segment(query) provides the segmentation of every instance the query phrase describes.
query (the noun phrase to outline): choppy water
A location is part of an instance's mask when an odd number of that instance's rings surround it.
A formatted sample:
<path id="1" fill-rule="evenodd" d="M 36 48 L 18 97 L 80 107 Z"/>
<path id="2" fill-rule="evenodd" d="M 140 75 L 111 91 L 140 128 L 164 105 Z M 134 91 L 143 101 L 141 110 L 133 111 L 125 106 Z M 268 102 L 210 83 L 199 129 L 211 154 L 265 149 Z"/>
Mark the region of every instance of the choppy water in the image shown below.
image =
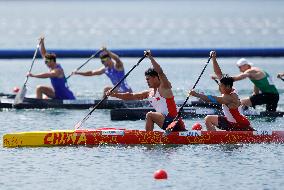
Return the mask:
<path id="1" fill-rule="evenodd" d="M 114 48 L 148 47 L 238 47 L 283 46 L 283 33 L 282 1 L 220 1 L 145 1 L 141 2 L 123 1 L 69 1 L 24 1 L 0 1 L 0 48 L 34 48 L 35 40 L 43 31 L 46 35 L 47 48 L 97 48 L 104 44 Z M 178 146 L 107 146 L 85 147 L 29 148 L 8 149 L 0 147 L 0 189 L 130 189 L 247 189 L 282 189 L 284 182 L 284 152 L 283 145 L 275 144 L 259 144 L 255 145 L 200 145 Z M 58 129 L 70 129 L 87 114 L 89 110 L 51 110 L 0 110 L 0 140 L 5 133 L 23 131 Z M 192 87 L 208 58 L 182 59 L 157 59 L 172 82 L 177 99 L 185 99 L 186 91 Z M 22 85 L 25 80 L 24 76 L 30 65 L 30 60 L 15 60 L 0 60 L 0 92 L 11 92 L 13 87 Z M 103 86 L 111 84 L 105 76 L 85 78 L 73 75 L 68 82 L 78 98 L 91 97 L 100 98 Z M 132 129 L 144 129 L 144 121 L 110 121 L 109 110 L 96 110 L 84 127 L 88 128 L 107 127 L 122 127 Z M 250 58 L 250 61 L 263 68 L 273 75 L 275 82 L 281 93 L 279 110 L 284 110 L 284 83 L 274 77 L 278 72 L 283 71 L 283 58 Z M 130 75 L 127 80 L 136 92 L 147 88 L 143 74 L 150 65 L 149 60 L 144 60 Z M 256 129 L 284 130 L 282 117 L 270 122 L 264 118 L 251 120 Z M 216 85 L 208 76 L 213 72 L 210 64 L 196 88 L 202 91 L 217 94 Z M 237 74 L 238 70 L 234 64 L 238 58 L 223 58 L 218 60 L 223 70 L 230 74 Z M 83 63 L 86 59 L 59 59 L 67 74 Z M 247 80 L 235 83 L 241 97 L 248 96 L 252 91 L 252 84 Z M 28 96 L 35 96 L 34 90 L 37 84 L 49 84 L 48 80 L 30 78 L 28 85 Z M 162 168 L 168 171 L 169 179 L 165 181 L 154 181 L 153 172 Z M 32 72 L 43 72 L 47 69 L 41 60 L 37 60 Z M 124 58 L 125 67 L 128 71 L 139 59 Z M 101 66 L 100 60 L 93 60 L 84 69 L 93 69 Z M 187 127 L 196 122 L 204 123 L 202 119 L 186 120 Z"/>

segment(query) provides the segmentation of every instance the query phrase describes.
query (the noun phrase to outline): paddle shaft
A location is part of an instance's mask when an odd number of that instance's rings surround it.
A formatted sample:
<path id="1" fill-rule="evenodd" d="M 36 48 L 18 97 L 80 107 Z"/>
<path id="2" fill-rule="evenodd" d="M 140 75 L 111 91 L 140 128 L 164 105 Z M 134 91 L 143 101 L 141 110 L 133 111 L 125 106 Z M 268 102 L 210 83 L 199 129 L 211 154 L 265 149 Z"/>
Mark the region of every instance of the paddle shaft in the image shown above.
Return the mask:
<path id="1" fill-rule="evenodd" d="M 97 56 L 97 55 L 101 50 L 102 49 L 99 50 L 96 52 L 84 63 L 75 70 L 76 71 L 80 70 L 83 66 L 84 66 L 92 59 L 96 56 Z M 66 77 L 66 80 L 70 78 L 72 75 L 71 73 L 70 75 Z"/>
<path id="2" fill-rule="evenodd" d="M 196 89 L 195 88 L 204 72 L 207 66 L 211 59 L 211 57 L 209 57 L 207 62 L 203 68 L 203 69 L 194 85 L 192 89 Z M 186 104 L 190 96 L 189 94 L 186 99 L 180 108 L 178 113 L 176 117 L 175 117 L 173 121 L 177 121 L 178 119 L 181 115 L 183 108 Z"/>
<path id="3" fill-rule="evenodd" d="M 37 53 L 40 45 L 40 42 L 37 46 L 33 56 L 32 63 L 30 67 L 29 72 L 30 73 L 34 64 Z M 23 86 L 26 86 L 26 84 L 28 80 L 29 76 L 26 76 L 26 79 Z"/>
<path id="4" fill-rule="evenodd" d="M 284 78 L 280 77 L 281 80 L 284 81 Z"/>
<path id="5" fill-rule="evenodd" d="M 80 125 L 77 128 L 76 126 L 77 130 L 83 123 L 84 122 L 85 122 L 94 111 L 107 99 L 109 95 L 106 95 L 99 103 L 95 105 L 91 111 L 79 122 L 74 126 Z M 146 54 L 141 58 L 140 58 L 138 62 L 129 70 L 127 74 L 125 74 L 123 78 L 109 91 L 109 94 L 111 94 L 122 82 L 131 72 L 135 69 L 146 56 Z"/>
<path id="6" fill-rule="evenodd" d="M 17 94 L 14 100 L 14 105 L 17 104 L 22 103 L 26 93 L 27 89 L 26 90 L 26 85 L 28 81 L 29 78 L 29 74 L 28 76 L 27 74 L 26 79 L 21 89 Z M 40 41 L 39 44 L 37 46 L 33 56 L 32 63 L 28 72 L 30 73 L 34 64 L 35 60 L 39 47 L 41 43 Z"/>

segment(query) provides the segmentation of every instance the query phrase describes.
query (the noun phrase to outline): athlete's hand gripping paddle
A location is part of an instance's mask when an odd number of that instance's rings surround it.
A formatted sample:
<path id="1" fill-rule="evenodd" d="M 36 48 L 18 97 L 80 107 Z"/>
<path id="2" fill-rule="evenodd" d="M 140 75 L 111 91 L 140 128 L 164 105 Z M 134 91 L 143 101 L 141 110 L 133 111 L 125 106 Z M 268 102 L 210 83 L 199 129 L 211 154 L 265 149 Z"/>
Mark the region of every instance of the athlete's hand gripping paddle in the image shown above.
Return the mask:
<path id="1" fill-rule="evenodd" d="M 101 52 L 103 49 L 102 47 L 101 49 L 100 49 L 97 51 L 92 55 L 90 56 L 92 57 L 87 58 L 89 59 L 85 61 L 87 62 L 85 62 L 75 70 L 75 72 L 78 71 L 84 66 L 92 59 L 97 56 L 97 54 Z M 70 78 L 73 74 L 73 72 L 68 76 L 67 75 L 66 80 Z"/>

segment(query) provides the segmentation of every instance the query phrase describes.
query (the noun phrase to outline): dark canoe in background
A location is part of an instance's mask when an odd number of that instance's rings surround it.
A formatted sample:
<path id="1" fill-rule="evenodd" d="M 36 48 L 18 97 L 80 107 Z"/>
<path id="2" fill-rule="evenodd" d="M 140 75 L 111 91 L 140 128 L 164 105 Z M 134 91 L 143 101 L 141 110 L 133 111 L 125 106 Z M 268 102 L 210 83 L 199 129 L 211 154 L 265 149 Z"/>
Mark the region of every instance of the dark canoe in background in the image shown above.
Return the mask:
<path id="1" fill-rule="evenodd" d="M 122 108 L 118 109 L 114 109 L 110 111 L 111 116 L 111 120 L 144 120 L 146 115 L 149 111 L 156 111 L 152 108 Z M 186 107 L 188 108 L 184 108 L 184 110 L 182 114 L 182 118 L 186 119 L 195 118 L 203 118 L 207 115 L 223 115 L 223 112 L 219 109 L 212 108 L 198 107 Z M 245 116 L 254 117 L 268 117 L 270 118 L 283 117 L 284 113 L 284 112 L 259 112 L 252 110 L 248 110 L 244 111 Z"/>
<path id="2" fill-rule="evenodd" d="M 101 101 L 99 100 L 93 100 L 89 99 L 81 100 L 59 100 L 47 99 L 43 99 L 25 98 L 23 103 L 15 105 L 13 105 L 14 101 L 14 99 L 3 99 L 3 97 L 0 101 L 0 108 L 4 108 L 25 109 L 47 109 L 51 108 L 70 109 L 88 109 L 93 106 L 99 103 Z M 148 102 L 146 101 L 132 101 L 112 100 L 106 100 L 97 108 L 100 109 L 110 109 L 121 108 L 142 107 L 149 106 Z"/>
<path id="3" fill-rule="evenodd" d="M 50 108 L 73 109 L 88 109 L 99 103 L 101 100 L 88 99 L 66 100 L 45 99 L 25 98 L 22 104 L 13 105 L 15 95 L 11 94 L 5 94 L 0 100 L 0 108 L 4 108 L 27 109 L 46 109 Z M 127 101 L 114 99 L 110 99 L 103 102 L 98 108 L 101 109 L 105 109 L 126 108 L 149 107 L 151 106 L 147 100 L 136 101 L 136 100 Z M 218 104 L 207 103 L 198 101 L 193 101 L 185 105 L 188 107 L 192 106 L 205 107 L 216 108 L 218 109 L 222 107 Z M 177 105 L 180 105 L 184 102 L 181 100 L 177 101 Z"/>

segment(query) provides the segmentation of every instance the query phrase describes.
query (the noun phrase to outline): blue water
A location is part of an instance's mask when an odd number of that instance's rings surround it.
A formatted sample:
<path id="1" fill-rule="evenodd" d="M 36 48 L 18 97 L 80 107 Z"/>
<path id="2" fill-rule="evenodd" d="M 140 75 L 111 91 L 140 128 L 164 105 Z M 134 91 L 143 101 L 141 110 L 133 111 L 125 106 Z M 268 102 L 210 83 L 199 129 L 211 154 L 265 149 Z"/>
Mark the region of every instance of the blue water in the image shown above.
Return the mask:
<path id="1" fill-rule="evenodd" d="M 283 34 L 284 29 L 282 9 L 284 2 L 275 0 L 271 1 L 227 1 L 223 0 L 213 1 L 191 1 L 24 1 L 0 1 L 0 48 L 27 49 L 34 48 L 39 34 L 46 34 L 46 48 L 96 48 L 106 44 L 109 48 L 200 47 L 284 47 Z M 0 148 L 0 189 L 127 189 L 165 189 L 282 189 L 284 182 L 284 147 L 280 144 L 250 144 L 248 145 L 200 145 L 178 146 L 108 146 L 40 148 L 18 148 L 14 149 Z M 87 114 L 89 110 L 4 110 L 0 111 L 0 136 L 1 142 L 3 134 L 13 132 L 39 130 L 70 129 Z M 172 59 L 158 58 L 160 63 L 172 84 L 176 99 L 183 100 L 187 96 L 186 91 L 192 87 L 208 58 L 178 58 Z M 0 92 L 11 92 L 14 86 L 21 87 L 32 60 L 11 59 L 13 60 L 0 60 Z M 70 87 L 78 98 L 101 98 L 103 86 L 112 84 L 105 76 L 84 78 L 79 76 L 72 76 L 68 82 Z M 144 129 L 145 121 L 110 121 L 109 110 L 96 110 L 83 127 L 87 128 L 110 127 L 120 127 L 132 129 Z M 273 77 L 275 83 L 281 93 L 279 110 L 284 111 L 284 83 L 275 77 L 278 72 L 283 71 L 283 58 L 250 58 L 249 61 L 269 72 Z M 130 75 L 127 80 L 135 92 L 147 89 L 143 71 L 150 66 L 150 61 L 144 60 Z M 283 117 L 271 122 L 264 118 L 251 120 L 255 128 L 267 130 L 284 130 Z M 209 65 L 196 88 L 206 93 L 218 93 L 216 84 L 209 78 L 213 66 Z M 235 63 L 238 58 L 220 58 L 219 62 L 224 72 L 234 75 L 239 73 Z M 86 59 L 59 59 L 67 74 L 83 63 Z M 40 84 L 51 84 L 48 80 L 30 78 L 27 84 L 28 88 L 27 96 L 35 97 L 35 87 Z M 252 84 L 247 79 L 235 84 L 242 98 L 252 93 Z M 154 171 L 164 168 L 168 173 L 169 179 L 164 181 L 154 181 L 153 176 Z M 36 60 L 33 70 L 34 74 L 48 70 L 41 60 Z M 137 62 L 139 58 L 123 58 L 127 72 Z M 100 68 L 101 62 L 95 59 L 88 64 L 83 70 Z M 185 120 L 187 127 L 198 121 L 204 125 L 203 119 Z M 257 110 L 264 110 L 262 106 Z"/>

